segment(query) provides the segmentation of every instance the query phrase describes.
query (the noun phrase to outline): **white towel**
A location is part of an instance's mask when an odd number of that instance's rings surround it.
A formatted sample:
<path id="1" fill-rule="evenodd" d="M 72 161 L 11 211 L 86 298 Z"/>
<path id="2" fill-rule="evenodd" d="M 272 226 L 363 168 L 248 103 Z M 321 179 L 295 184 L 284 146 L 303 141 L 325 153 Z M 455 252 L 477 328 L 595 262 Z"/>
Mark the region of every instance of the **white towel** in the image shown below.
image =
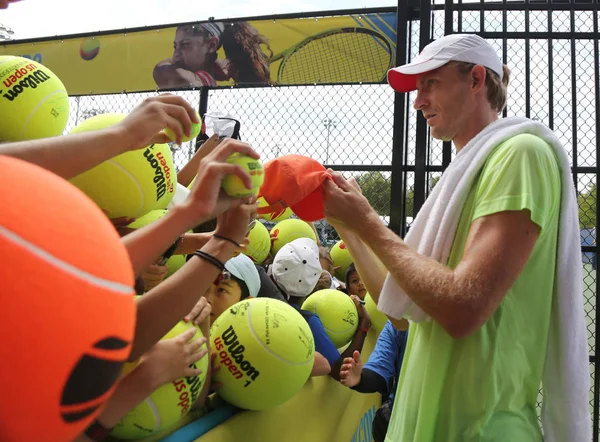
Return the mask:
<path id="1" fill-rule="evenodd" d="M 583 281 L 577 199 L 568 156 L 557 137 L 545 125 L 523 118 L 504 118 L 490 124 L 465 146 L 446 170 L 420 211 L 405 239 L 406 243 L 421 254 L 432 258 L 443 264 L 447 263 L 461 213 L 469 192 L 492 151 L 501 143 L 516 135 L 526 133 L 540 137 L 552 146 L 556 154 L 562 174 L 562 195 L 555 290 L 553 298 L 548 346 L 543 376 L 544 400 L 542 411 L 542 420 L 545 442 L 583 442 L 592 440 L 589 401 L 590 378 L 587 334 L 583 304 Z M 388 273 L 379 300 L 378 309 L 394 318 L 406 317 L 415 323 L 430 319 L 403 291 Z"/>

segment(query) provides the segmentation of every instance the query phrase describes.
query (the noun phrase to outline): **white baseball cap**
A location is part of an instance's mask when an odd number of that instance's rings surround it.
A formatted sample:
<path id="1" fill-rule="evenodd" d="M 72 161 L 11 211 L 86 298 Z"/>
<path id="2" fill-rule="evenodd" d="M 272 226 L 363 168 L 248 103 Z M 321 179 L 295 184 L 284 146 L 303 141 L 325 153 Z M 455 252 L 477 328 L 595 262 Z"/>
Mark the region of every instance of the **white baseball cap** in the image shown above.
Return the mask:
<path id="1" fill-rule="evenodd" d="M 283 246 L 275 256 L 271 269 L 273 278 L 278 285 L 285 290 L 288 296 L 299 297 L 305 297 L 309 295 L 316 285 L 321 275 L 322 270 L 319 258 L 319 252 L 318 247 L 314 240 L 307 238 L 299 238 Z"/>
<path id="2" fill-rule="evenodd" d="M 261 287 L 261 282 L 260 277 L 255 265 L 250 258 L 240 253 L 239 255 L 229 260 L 224 264 L 227 271 L 246 284 L 250 297 L 254 298 L 257 297 Z"/>
<path id="3" fill-rule="evenodd" d="M 388 83 L 397 92 L 408 92 L 416 90 L 418 75 L 437 69 L 451 61 L 465 62 L 483 66 L 492 70 L 503 79 L 503 64 L 493 47 L 485 39 L 473 34 L 451 34 L 434 41 L 425 47 L 422 51 L 411 63 L 388 70 Z"/>

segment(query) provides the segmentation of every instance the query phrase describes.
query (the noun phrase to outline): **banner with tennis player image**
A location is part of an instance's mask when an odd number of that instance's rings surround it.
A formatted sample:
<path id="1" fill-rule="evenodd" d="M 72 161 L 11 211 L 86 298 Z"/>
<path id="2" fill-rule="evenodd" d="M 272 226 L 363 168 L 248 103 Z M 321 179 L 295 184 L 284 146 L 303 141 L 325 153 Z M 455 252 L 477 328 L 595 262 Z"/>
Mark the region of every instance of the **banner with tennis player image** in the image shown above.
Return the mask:
<path id="1" fill-rule="evenodd" d="M 47 66 L 63 81 L 70 95 L 79 95 L 193 88 L 205 86 L 341 84 L 356 83 L 379 83 L 385 81 L 387 69 L 394 66 L 396 17 L 394 12 L 318 18 L 272 19 L 245 21 L 210 21 L 153 29 L 80 36 L 70 36 L 49 40 L 3 43 L 0 47 L 0 55 L 17 55 L 33 59 Z"/>

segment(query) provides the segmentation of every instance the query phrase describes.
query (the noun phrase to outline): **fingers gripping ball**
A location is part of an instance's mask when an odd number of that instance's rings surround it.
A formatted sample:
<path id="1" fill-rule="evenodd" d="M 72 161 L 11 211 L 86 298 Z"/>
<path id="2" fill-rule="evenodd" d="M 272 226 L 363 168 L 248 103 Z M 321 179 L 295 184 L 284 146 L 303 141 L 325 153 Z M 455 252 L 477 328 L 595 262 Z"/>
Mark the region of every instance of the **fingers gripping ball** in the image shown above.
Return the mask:
<path id="1" fill-rule="evenodd" d="M 168 146 L 163 144 L 153 144 L 143 149 L 127 152 L 102 163 L 70 180 L 85 193 L 102 209 L 106 210 L 109 218 L 127 217 L 140 218 L 152 210 L 166 208 L 174 194 L 177 181 L 176 172 L 171 152 Z M 122 121 L 126 116 L 122 114 L 103 114 L 92 117 L 75 127 L 71 132 L 72 134 L 91 131 L 110 127 Z"/>
<path id="2" fill-rule="evenodd" d="M 159 209 L 152 211 L 140 218 L 131 223 L 128 227 L 138 229 L 150 224 L 164 216 L 168 211 L 164 209 Z M 185 255 L 172 255 L 167 261 L 168 271 L 165 277 L 165 279 L 170 276 L 178 270 L 186 263 L 186 259 Z"/>
<path id="3" fill-rule="evenodd" d="M 358 313 L 355 304 L 347 294 L 337 290 L 325 289 L 314 293 L 308 297 L 302 305 L 302 309 L 315 313 L 319 316 L 327 334 L 337 349 L 349 343 L 354 335 L 358 327 Z"/>
<path id="4" fill-rule="evenodd" d="M 202 120 L 198 113 L 196 113 L 199 123 L 192 123 L 192 128 L 190 137 L 183 135 L 182 140 L 183 142 L 187 142 L 192 140 L 197 137 L 201 130 L 202 124 Z M 176 135 L 173 130 L 169 128 L 165 128 L 164 132 L 168 138 L 172 141 L 176 141 Z"/>
<path id="5" fill-rule="evenodd" d="M 252 228 L 248 236 L 249 243 L 243 253 L 251 259 L 255 264 L 262 264 L 269 254 L 271 246 L 271 240 L 269 232 L 263 224 L 257 221 Z"/>
<path id="6" fill-rule="evenodd" d="M 0 378 L 0 424 L 3 441 L 31 441 L 40 439 L 40 427 L 45 441 L 61 441 L 72 440 L 90 425 L 114 390 L 115 383 L 131 350 L 135 324 L 134 279 L 128 254 L 111 222 L 83 193 L 63 179 L 37 166 L 8 157 L 0 157 L 0 186 L 19 190 L 2 194 L 3 208 L 0 212 L 0 250 L 8 257 L 0 268 L 2 310 L 7 313 L 2 320 L 3 342 L 0 346 L 0 360 L 5 361 Z M 27 382 L 23 380 L 40 379 L 40 360 L 43 360 L 43 382 Z M 35 417 L 32 421 L 32 400 L 35 404 Z"/>
<path id="7" fill-rule="evenodd" d="M 200 375 L 182 378 L 161 386 L 140 404 L 126 415 L 114 428 L 111 435 L 121 439 L 139 439 L 147 437 L 174 424 L 187 414 L 203 389 L 210 356 L 206 355 L 200 360 L 191 366 L 203 371 Z M 196 328 L 196 333 L 192 341 L 203 337 L 200 329 L 196 326 L 180 321 L 174 328 L 161 339 L 169 339 L 177 336 L 192 327 Z M 137 362 L 126 364 L 124 373 L 131 371 L 138 363 Z M 206 343 L 202 348 L 206 350 Z"/>
<path id="8" fill-rule="evenodd" d="M 67 91 L 59 78 L 46 67 L 32 60 L 21 57 L 9 56 L 0 56 L 0 141 L 17 141 L 51 137 L 61 135 L 67 124 L 69 113 L 69 103 Z"/>
<path id="9" fill-rule="evenodd" d="M 217 318 L 211 328 L 211 347 L 216 351 L 220 369 L 215 372 L 214 380 L 223 384 L 217 393 L 231 404 L 250 410 L 261 410 L 270 408 L 286 402 L 300 390 L 308 379 L 313 366 L 315 350 L 313 336 L 307 323 L 298 311 L 284 302 L 268 298 L 257 298 L 237 303 Z"/>
<path id="10" fill-rule="evenodd" d="M 333 246 L 330 252 L 330 255 L 333 261 L 335 267 L 340 267 L 335 271 L 335 275 L 339 280 L 344 280 L 347 271 L 350 266 L 353 262 L 352 256 L 351 256 L 347 247 L 344 242 L 340 240 Z"/>
<path id="11" fill-rule="evenodd" d="M 275 213 L 259 214 L 259 217 L 268 221 L 278 222 L 290 218 L 293 214 L 292 208 L 287 207 L 285 210 L 279 213 Z M 268 204 L 264 198 L 265 197 L 259 197 L 257 200 L 257 204 L 258 208 L 268 206 Z"/>
<path id="12" fill-rule="evenodd" d="M 304 221 L 297 219 L 287 219 L 289 220 L 284 220 L 278 223 L 272 228 L 271 233 L 272 243 L 271 252 L 274 257 L 280 249 L 286 244 L 298 238 L 309 238 L 317 242 L 316 236 L 310 225 Z"/>
<path id="13" fill-rule="evenodd" d="M 227 163 L 239 165 L 249 173 L 251 178 L 252 188 L 248 189 L 240 178 L 236 175 L 228 175 L 223 179 L 222 186 L 226 193 L 231 196 L 244 198 L 257 195 L 261 185 L 263 184 L 264 176 L 264 172 L 262 164 L 260 161 L 245 155 L 237 154 L 238 153 L 232 155 L 227 159 Z"/>
<path id="14" fill-rule="evenodd" d="M 377 305 L 372 298 L 368 292 L 365 297 L 365 308 L 369 316 L 371 322 L 374 328 L 379 332 L 383 329 L 388 319 L 386 315 L 382 312 L 377 309 Z"/>

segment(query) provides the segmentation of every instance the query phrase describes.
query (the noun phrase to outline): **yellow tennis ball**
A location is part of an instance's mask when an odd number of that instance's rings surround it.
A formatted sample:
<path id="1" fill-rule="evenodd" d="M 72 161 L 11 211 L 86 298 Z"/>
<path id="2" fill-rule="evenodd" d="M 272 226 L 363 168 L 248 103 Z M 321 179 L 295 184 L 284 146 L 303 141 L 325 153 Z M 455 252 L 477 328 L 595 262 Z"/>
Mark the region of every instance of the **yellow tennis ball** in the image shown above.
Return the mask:
<path id="1" fill-rule="evenodd" d="M 210 334 L 211 348 L 216 352 L 220 368 L 213 376 L 214 380 L 224 385 L 217 391 L 220 396 L 232 404 L 241 408 L 252 410 L 263 410 L 282 404 L 292 397 L 304 386 L 310 375 L 314 361 L 314 340 L 307 322 L 297 310 L 282 301 L 269 298 L 257 298 L 251 301 L 247 300 L 239 302 L 218 317 L 212 325 Z"/>
<path id="2" fill-rule="evenodd" d="M 271 247 L 271 240 L 269 232 L 263 224 L 257 221 L 254 225 L 248 236 L 249 243 L 246 247 L 243 253 L 251 259 L 255 264 L 262 264 L 269 254 Z"/>
<path id="3" fill-rule="evenodd" d="M 177 181 L 176 172 L 171 152 L 167 144 L 154 144 L 145 148 L 124 153 L 102 163 L 70 180 L 73 184 L 79 188 L 101 208 L 106 211 L 109 218 L 127 217 L 140 218 L 152 210 L 166 208 L 174 194 Z M 72 134 L 91 131 L 110 127 L 122 121 L 126 116 L 122 114 L 103 114 L 89 118 L 75 127 L 71 132 Z"/>
<path id="4" fill-rule="evenodd" d="M 245 169 L 251 176 L 252 189 L 247 189 L 244 183 L 237 175 L 228 175 L 223 179 L 222 186 L 226 193 L 231 196 L 238 197 L 250 197 L 256 195 L 264 180 L 264 171 L 262 163 L 260 161 L 245 155 L 237 154 L 238 153 L 232 155 L 227 159 L 227 163 L 239 165 Z"/>
<path id="5" fill-rule="evenodd" d="M 157 209 L 159 210 L 154 210 L 130 224 L 126 227 L 138 229 L 147 225 L 159 219 L 165 215 L 168 211 L 164 209 Z M 165 279 L 173 274 L 183 266 L 186 262 L 186 255 L 173 255 L 167 260 L 166 264 L 168 269 Z M 192 233 L 192 230 L 187 232 Z"/>
<path id="6" fill-rule="evenodd" d="M 278 222 L 290 218 L 293 214 L 291 207 L 287 207 L 283 212 L 277 213 L 259 214 L 258 216 L 263 219 L 269 221 Z M 258 197 L 257 200 L 257 207 L 259 208 L 264 207 L 269 205 L 264 198 L 265 197 Z"/>
<path id="7" fill-rule="evenodd" d="M 192 128 L 190 137 L 183 135 L 182 142 L 191 141 L 197 137 L 201 130 L 202 124 L 202 119 L 196 111 L 196 115 L 200 123 L 192 123 Z M 164 128 L 164 132 L 168 138 L 172 141 L 176 141 L 176 135 L 173 130 L 169 128 Z"/>
<path id="8" fill-rule="evenodd" d="M 306 299 L 302 305 L 302 309 L 312 312 L 318 315 L 327 334 L 336 348 L 340 348 L 349 343 L 357 330 L 359 320 L 356 306 L 350 297 L 346 294 L 340 291 L 331 289 L 326 289 L 315 292 Z"/>
<path id="9" fill-rule="evenodd" d="M 353 262 L 352 256 L 351 256 L 347 247 L 344 242 L 340 240 L 334 245 L 330 251 L 330 255 L 333 261 L 334 267 L 340 267 L 335 271 L 335 275 L 338 279 L 344 281 L 346 273 L 348 269 Z"/>
<path id="10" fill-rule="evenodd" d="M 272 229 L 271 232 L 272 243 L 271 252 L 274 257 L 280 249 L 286 244 L 298 238 L 309 238 L 317 242 L 316 236 L 310 225 L 304 221 L 297 219 L 289 219 L 278 222 Z"/>
<path id="11" fill-rule="evenodd" d="M 369 316 L 372 325 L 377 332 L 381 332 L 386 323 L 388 319 L 386 315 L 377 309 L 377 305 L 372 298 L 368 292 L 365 297 L 365 308 Z"/>
<path id="12" fill-rule="evenodd" d="M 208 371 L 209 358 L 208 354 L 191 366 L 202 370 L 201 375 L 181 378 L 170 383 L 162 385 L 140 404 L 126 415 L 112 430 L 111 435 L 120 439 L 139 439 L 147 437 L 174 424 L 188 413 L 199 395 L 204 385 L 207 369 Z M 196 333 L 193 340 L 201 338 L 202 334 L 197 326 L 181 321 L 161 339 L 169 339 L 177 336 L 192 327 L 196 328 Z M 137 365 L 138 361 L 127 364 L 124 368 L 124 373 L 128 373 Z M 207 348 L 205 344 L 202 348 Z"/>
<path id="13" fill-rule="evenodd" d="M 17 141 L 51 137 L 61 135 L 67 124 L 69 113 L 69 101 L 67 92 L 61 80 L 48 68 L 32 60 L 26 58 L 13 56 L 0 56 L 0 141 Z"/>

